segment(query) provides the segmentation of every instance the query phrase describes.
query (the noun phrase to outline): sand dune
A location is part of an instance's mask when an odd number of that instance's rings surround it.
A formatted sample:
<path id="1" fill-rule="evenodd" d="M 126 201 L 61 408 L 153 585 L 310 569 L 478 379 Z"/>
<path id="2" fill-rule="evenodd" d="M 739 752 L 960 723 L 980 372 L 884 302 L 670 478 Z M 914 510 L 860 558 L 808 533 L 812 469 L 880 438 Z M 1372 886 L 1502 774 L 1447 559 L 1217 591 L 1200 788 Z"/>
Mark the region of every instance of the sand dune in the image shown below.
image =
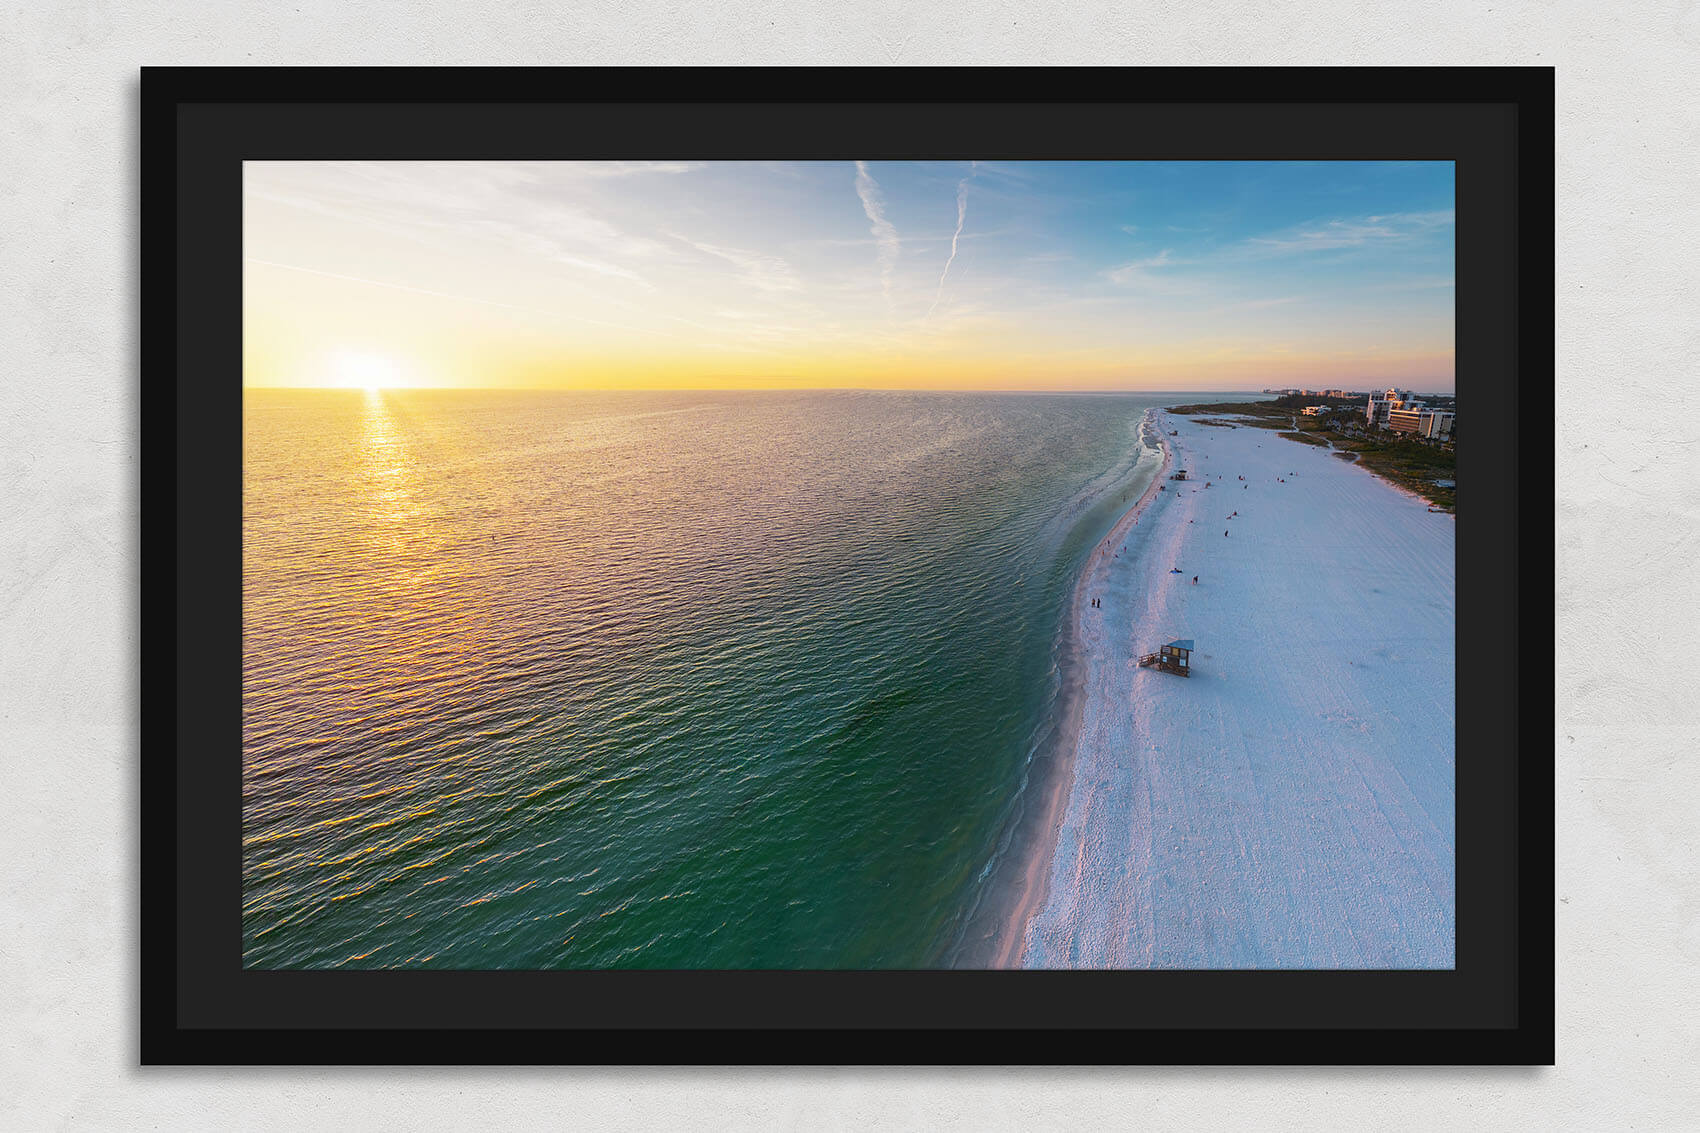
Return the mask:
<path id="1" fill-rule="evenodd" d="M 1059 803 L 1055 848 L 1025 933 L 1020 960 L 1029 967 L 1306 968 L 1452 967 L 1454 960 L 1454 519 L 1321 449 L 1281 439 L 1266 429 L 1206 427 L 1160 412 L 1157 420 L 1174 463 L 1200 480 L 1165 483 L 1138 519 L 1124 521 L 1086 568 L 1076 606 L 1084 679 L 1072 773 Z M 1196 640 L 1191 679 L 1136 667 L 1136 656 L 1176 637 Z"/>

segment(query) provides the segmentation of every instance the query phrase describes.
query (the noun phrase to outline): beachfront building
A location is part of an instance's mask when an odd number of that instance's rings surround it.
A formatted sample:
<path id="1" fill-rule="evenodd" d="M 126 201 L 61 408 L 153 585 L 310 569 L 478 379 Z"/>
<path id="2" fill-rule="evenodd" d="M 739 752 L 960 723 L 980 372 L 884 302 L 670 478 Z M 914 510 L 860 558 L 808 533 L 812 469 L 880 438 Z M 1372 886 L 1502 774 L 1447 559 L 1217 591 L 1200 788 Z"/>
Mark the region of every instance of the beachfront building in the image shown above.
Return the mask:
<path id="1" fill-rule="evenodd" d="M 1397 408 L 1390 411 L 1388 417 L 1388 427 L 1395 432 L 1408 433 L 1430 439 L 1440 439 L 1450 435 L 1455 413 L 1427 408 L 1418 403 L 1416 408 Z"/>
<path id="2" fill-rule="evenodd" d="M 1367 422 L 1375 427 L 1388 427 L 1391 412 L 1396 409 L 1407 409 L 1420 408 L 1424 403 L 1415 399 L 1411 391 L 1390 388 L 1384 391 L 1371 392 L 1365 413 Z"/>

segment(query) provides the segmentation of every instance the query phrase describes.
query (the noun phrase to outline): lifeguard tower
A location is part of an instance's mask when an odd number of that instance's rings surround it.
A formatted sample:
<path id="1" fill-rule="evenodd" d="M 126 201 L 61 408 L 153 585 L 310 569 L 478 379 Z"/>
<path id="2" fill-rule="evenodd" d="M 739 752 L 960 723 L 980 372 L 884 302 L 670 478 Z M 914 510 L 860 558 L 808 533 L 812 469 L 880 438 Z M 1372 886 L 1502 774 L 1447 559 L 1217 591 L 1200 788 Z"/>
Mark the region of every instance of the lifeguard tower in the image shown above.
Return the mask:
<path id="1" fill-rule="evenodd" d="M 1183 470 L 1177 470 L 1170 478 L 1171 480 L 1178 481 L 1184 481 L 1188 480 L 1188 474 L 1186 470 L 1182 469 Z"/>
<path id="2" fill-rule="evenodd" d="M 1193 639 L 1178 639 L 1160 647 L 1159 651 L 1143 655 L 1137 663 L 1142 667 L 1153 667 L 1190 678 L 1190 654 L 1194 648 Z"/>

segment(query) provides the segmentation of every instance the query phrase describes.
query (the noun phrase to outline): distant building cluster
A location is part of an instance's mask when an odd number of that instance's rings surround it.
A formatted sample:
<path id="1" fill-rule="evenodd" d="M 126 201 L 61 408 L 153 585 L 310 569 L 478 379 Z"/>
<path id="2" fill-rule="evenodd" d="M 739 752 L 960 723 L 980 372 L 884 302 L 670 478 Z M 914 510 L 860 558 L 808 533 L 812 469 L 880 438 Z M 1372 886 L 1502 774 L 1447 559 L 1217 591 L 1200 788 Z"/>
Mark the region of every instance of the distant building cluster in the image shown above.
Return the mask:
<path id="1" fill-rule="evenodd" d="M 1280 389 L 1272 389 L 1266 388 L 1262 392 L 1279 396 L 1296 396 L 1341 399 L 1350 399 L 1365 396 L 1362 392 L 1339 389 L 1321 389 L 1317 390 L 1292 388 Z"/>
<path id="2" fill-rule="evenodd" d="M 1444 439 L 1451 434 L 1455 416 L 1454 412 L 1430 407 L 1407 390 L 1390 388 L 1384 391 L 1371 392 L 1365 412 L 1366 421 L 1372 426 L 1431 439 Z"/>

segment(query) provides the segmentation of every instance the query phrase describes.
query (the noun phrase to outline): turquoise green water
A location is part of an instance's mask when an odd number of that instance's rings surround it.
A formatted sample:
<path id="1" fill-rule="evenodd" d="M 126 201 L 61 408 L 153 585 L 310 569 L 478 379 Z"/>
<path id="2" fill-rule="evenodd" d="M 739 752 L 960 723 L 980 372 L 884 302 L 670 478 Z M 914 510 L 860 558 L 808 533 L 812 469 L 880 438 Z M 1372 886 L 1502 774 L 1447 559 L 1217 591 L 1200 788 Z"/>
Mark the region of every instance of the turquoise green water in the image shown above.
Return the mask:
<path id="1" fill-rule="evenodd" d="M 1055 718 L 1057 640 L 1067 596 L 1085 554 L 1151 476 L 1156 456 L 1137 439 L 1142 411 L 1176 397 L 816 393 L 546 393 L 249 391 L 245 425 L 244 796 L 244 957 L 248 967 L 919 967 L 953 963 L 970 919 L 1004 877 L 1000 851 L 1020 814 L 1026 768 Z"/>

